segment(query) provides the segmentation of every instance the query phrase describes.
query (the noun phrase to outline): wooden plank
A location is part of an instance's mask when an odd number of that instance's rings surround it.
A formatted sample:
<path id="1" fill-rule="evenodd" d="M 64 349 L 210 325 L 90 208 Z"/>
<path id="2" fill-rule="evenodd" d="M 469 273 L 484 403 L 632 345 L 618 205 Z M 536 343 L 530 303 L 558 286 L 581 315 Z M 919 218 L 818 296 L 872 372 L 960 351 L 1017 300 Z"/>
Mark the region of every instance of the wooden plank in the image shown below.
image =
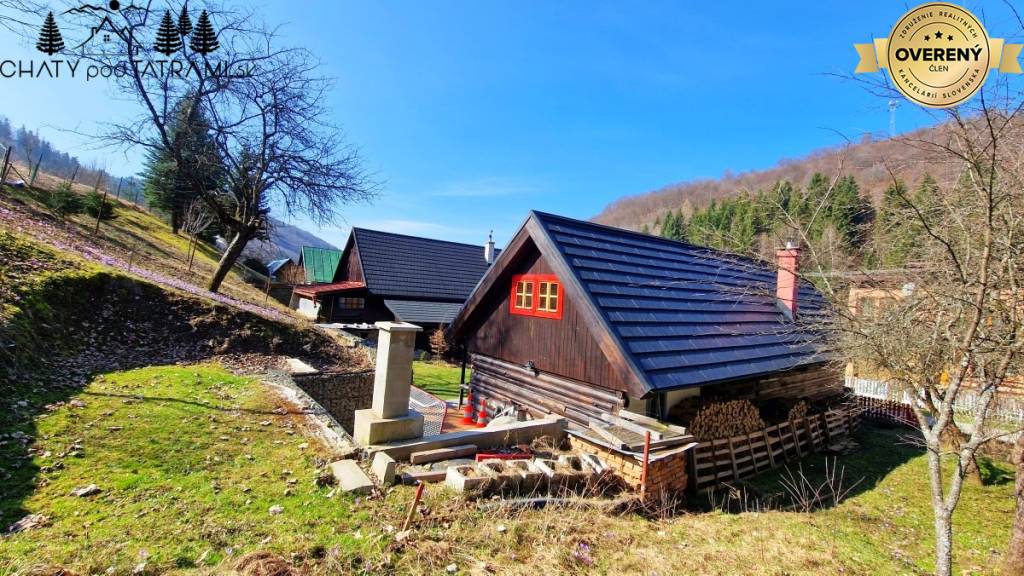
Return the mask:
<path id="1" fill-rule="evenodd" d="M 603 423 L 598 423 L 591 420 L 589 424 L 589 428 L 598 434 L 614 447 L 624 451 L 629 448 L 628 444 L 609 430 L 607 425 Z"/>
<path id="2" fill-rule="evenodd" d="M 765 444 L 767 448 L 767 452 L 771 469 L 775 469 L 776 465 L 774 460 L 774 456 L 770 441 L 766 430 L 762 430 L 762 436 L 763 434 Z"/>
<path id="3" fill-rule="evenodd" d="M 661 432 L 651 429 L 645 426 L 611 414 L 601 414 L 601 419 L 607 422 L 634 432 L 641 435 L 644 435 L 649 432 L 652 440 L 662 440 L 664 437 Z"/>
<path id="4" fill-rule="evenodd" d="M 747 446 L 755 468 L 755 471 L 759 473 L 760 469 L 759 468 L 752 441 L 752 435 L 747 435 Z"/>
<path id="5" fill-rule="evenodd" d="M 623 410 L 617 413 L 617 416 L 634 421 L 641 424 L 663 428 L 668 431 L 683 435 L 690 435 L 686 428 L 681 426 L 676 425 L 661 421 L 650 417 L 637 414 L 627 410 Z"/>
<path id="6" fill-rule="evenodd" d="M 733 475 L 733 480 L 739 480 L 739 474 L 737 469 L 737 465 L 735 453 L 731 437 L 728 441 L 729 455 L 731 460 Z"/>

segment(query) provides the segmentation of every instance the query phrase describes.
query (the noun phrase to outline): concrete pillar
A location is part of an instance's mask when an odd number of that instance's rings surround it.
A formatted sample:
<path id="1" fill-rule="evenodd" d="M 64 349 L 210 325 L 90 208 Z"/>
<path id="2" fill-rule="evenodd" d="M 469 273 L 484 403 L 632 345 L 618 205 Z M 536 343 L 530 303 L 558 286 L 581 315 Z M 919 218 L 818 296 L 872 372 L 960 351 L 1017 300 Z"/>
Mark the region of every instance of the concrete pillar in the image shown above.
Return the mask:
<path id="1" fill-rule="evenodd" d="M 411 324 L 379 321 L 376 325 L 379 331 L 373 401 L 370 409 L 359 410 L 355 412 L 353 436 L 358 444 L 371 445 L 420 437 L 423 433 L 423 415 L 408 408 L 409 404 L 415 336 L 423 328 Z"/>
<path id="2" fill-rule="evenodd" d="M 374 414 L 381 418 L 391 418 L 404 416 L 408 409 L 409 403 L 415 340 L 416 335 L 422 328 L 408 323 L 376 322 L 379 332 L 377 350 L 375 380 L 372 407 Z"/>

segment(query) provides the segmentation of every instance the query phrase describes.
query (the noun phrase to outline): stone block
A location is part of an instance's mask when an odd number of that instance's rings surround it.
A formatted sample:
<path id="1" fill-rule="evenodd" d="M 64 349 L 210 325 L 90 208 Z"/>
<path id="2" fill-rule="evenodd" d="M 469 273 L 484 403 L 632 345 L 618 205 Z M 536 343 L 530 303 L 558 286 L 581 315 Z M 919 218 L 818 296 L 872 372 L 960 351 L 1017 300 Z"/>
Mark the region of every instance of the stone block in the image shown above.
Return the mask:
<path id="1" fill-rule="evenodd" d="M 410 454 L 409 459 L 412 464 L 422 464 L 472 456 L 477 453 L 477 446 L 472 444 L 461 445 L 417 452 Z"/>
<path id="2" fill-rule="evenodd" d="M 343 491 L 360 494 L 370 493 L 374 489 L 374 484 L 370 479 L 354 460 L 341 460 L 330 464 L 331 471 Z"/>
<path id="3" fill-rule="evenodd" d="M 358 444 L 366 446 L 422 437 L 424 419 L 422 414 L 412 410 L 407 410 L 401 417 L 389 418 L 380 418 L 373 409 L 365 409 L 355 411 L 353 437 Z"/>
<path id="4" fill-rule="evenodd" d="M 397 462 L 385 453 L 379 452 L 373 455 L 371 466 L 371 471 L 383 485 L 387 486 L 395 483 Z"/>
<path id="5" fill-rule="evenodd" d="M 546 488 L 546 474 L 539 469 L 531 460 L 509 460 L 506 464 L 510 471 L 520 476 L 519 487 L 521 492 L 530 492 Z"/>
<path id="6" fill-rule="evenodd" d="M 421 482 L 428 483 L 440 482 L 445 481 L 447 474 L 447 469 L 433 470 L 407 472 L 402 475 L 402 484 L 413 485 Z"/>
<path id="7" fill-rule="evenodd" d="M 490 475 L 480 470 L 474 465 L 466 465 L 462 466 L 448 467 L 445 482 L 446 486 L 459 492 L 474 491 L 485 489 L 491 479 Z"/>

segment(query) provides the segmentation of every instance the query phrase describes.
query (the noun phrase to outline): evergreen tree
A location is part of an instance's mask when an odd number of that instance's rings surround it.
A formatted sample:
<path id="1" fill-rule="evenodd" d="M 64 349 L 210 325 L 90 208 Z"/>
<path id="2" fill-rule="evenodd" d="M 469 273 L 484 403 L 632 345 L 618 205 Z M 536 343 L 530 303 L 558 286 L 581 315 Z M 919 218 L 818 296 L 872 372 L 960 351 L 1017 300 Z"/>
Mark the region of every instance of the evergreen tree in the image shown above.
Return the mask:
<path id="1" fill-rule="evenodd" d="M 38 50 L 50 56 L 64 49 L 65 46 L 59 29 L 52 12 L 49 12 L 41 29 L 39 37 L 36 46 Z"/>
<path id="2" fill-rule="evenodd" d="M 187 36 L 191 33 L 193 28 L 191 18 L 190 18 L 186 4 L 182 8 L 178 20 L 178 32 L 183 37 Z"/>
<path id="3" fill-rule="evenodd" d="M 914 246 L 916 233 L 914 226 L 908 225 L 908 220 L 905 216 L 909 205 L 904 198 L 908 192 L 905 185 L 900 181 L 886 189 L 883 196 L 876 227 L 875 242 L 875 249 L 879 263 L 885 267 L 902 267 L 906 265 Z"/>
<path id="4" fill-rule="evenodd" d="M 219 44 L 216 33 L 206 11 L 204 10 L 197 21 L 195 30 L 190 41 L 190 46 L 193 51 L 200 54 L 207 54 L 211 53 L 219 48 Z"/>
<path id="5" fill-rule="evenodd" d="M 148 155 L 144 173 L 145 177 L 144 190 L 148 205 L 168 215 L 173 232 L 177 233 L 180 228 L 183 215 L 191 201 L 205 191 L 218 189 L 222 182 L 223 166 L 213 141 L 209 134 L 209 124 L 194 98 L 185 98 L 176 107 L 171 127 L 172 150 L 162 146 L 152 149 Z M 175 161 L 176 157 L 183 159 L 181 166 Z"/>
<path id="6" fill-rule="evenodd" d="M 859 194 L 859 187 L 852 175 L 840 179 L 837 183 L 831 199 L 826 205 L 827 209 L 827 216 L 840 236 L 847 251 L 852 252 L 861 248 L 864 242 L 866 232 L 872 216 L 872 209 L 869 202 Z"/>
<path id="7" fill-rule="evenodd" d="M 168 9 L 165 14 L 156 35 L 156 40 L 153 47 L 156 51 L 169 57 L 181 49 L 183 45 L 177 28 Z"/>
<path id="8" fill-rule="evenodd" d="M 641 228 L 640 232 L 643 234 L 648 235 L 650 234 L 650 228 L 648 224 L 644 223 Z"/>
<path id="9" fill-rule="evenodd" d="M 668 239 L 680 241 L 685 240 L 686 236 L 685 229 L 685 218 L 681 211 L 669 211 L 664 218 L 661 229 L 661 236 Z"/>

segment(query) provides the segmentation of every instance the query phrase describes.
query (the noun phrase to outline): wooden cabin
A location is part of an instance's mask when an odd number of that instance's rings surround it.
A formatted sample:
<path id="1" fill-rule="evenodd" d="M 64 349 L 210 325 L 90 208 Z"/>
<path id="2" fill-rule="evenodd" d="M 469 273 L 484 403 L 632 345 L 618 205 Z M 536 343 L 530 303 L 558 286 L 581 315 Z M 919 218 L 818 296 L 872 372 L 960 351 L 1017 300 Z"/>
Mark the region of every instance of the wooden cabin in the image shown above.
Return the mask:
<path id="1" fill-rule="evenodd" d="M 304 308 L 315 311 L 317 320 L 352 326 L 366 326 L 370 330 L 373 323 L 382 320 L 408 322 L 425 328 L 418 336 L 417 347 L 426 349 L 431 332 L 441 326 L 449 326 L 466 299 L 489 268 L 498 252 L 490 240 L 483 246 L 458 243 L 358 228 L 353 229 L 333 268 L 333 274 L 322 282 L 295 288 L 294 293 L 297 301 L 308 301 Z"/>
<path id="2" fill-rule="evenodd" d="M 780 398 L 819 401 L 842 393 L 841 375 L 832 365 L 819 328 L 826 317 L 825 299 L 808 283 L 798 280 L 799 249 L 780 249 L 778 265 L 657 237 L 533 211 L 460 310 L 449 334 L 463 348 L 473 368 L 470 387 L 475 405 L 486 400 L 489 409 L 513 407 L 537 417 L 555 413 L 583 426 L 603 413 L 634 412 L 664 420 L 685 398 L 749 399 L 757 403 Z"/>

